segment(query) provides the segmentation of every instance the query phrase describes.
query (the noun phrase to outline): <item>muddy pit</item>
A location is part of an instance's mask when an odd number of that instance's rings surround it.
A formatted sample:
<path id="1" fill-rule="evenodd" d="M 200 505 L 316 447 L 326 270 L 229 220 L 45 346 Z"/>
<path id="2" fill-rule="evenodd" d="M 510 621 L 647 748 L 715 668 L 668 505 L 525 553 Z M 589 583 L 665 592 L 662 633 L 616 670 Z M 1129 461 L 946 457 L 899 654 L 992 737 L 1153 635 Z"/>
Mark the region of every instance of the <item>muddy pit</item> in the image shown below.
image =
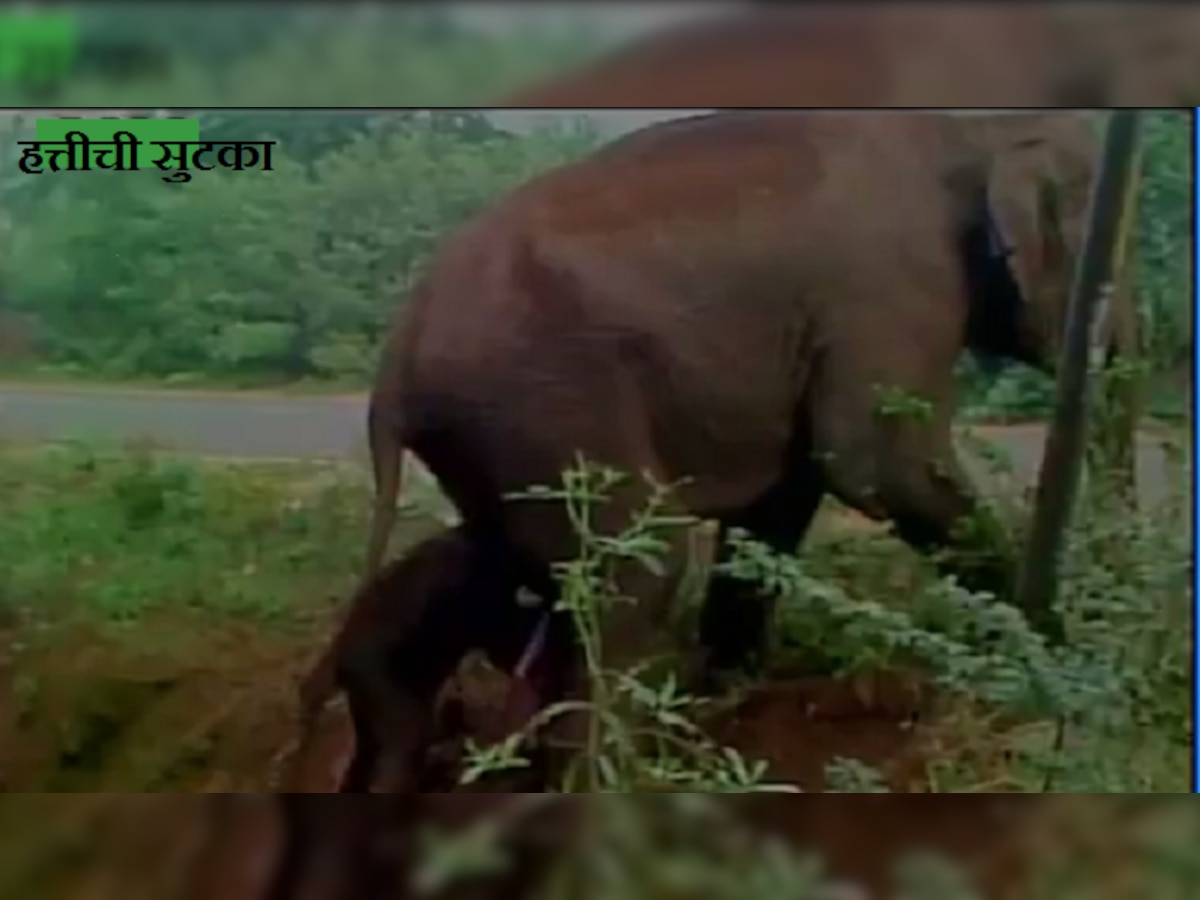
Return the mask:
<path id="1" fill-rule="evenodd" d="M 101 899 L 129 895 L 116 872 L 141 870 L 120 861 L 155 859 L 164 867 L 206 828 L 204 798 L 161 795 L 275 791 L 294 750 L 293 686 L 312 659 L 316 638 L 304 629 L 269 633 L 242 623 L 220 623 L 177 613 L 125 630 L 62 626 L 23 645 L 9 636 L 0 724 L 0 831 L 6 838 L 0 866 L 0 895 Z M 825 791 L 825 766 L 839 758 L 859 760 L 879 770 L 893 791 L 926 792 L 929 754 L 950 752 L 936 700 L 909 679 L 890 674 L 844 681 L 816 678 L 783 678 L 752 689 L 736 707 L 719 712 L 709 724 L 714 737 L 752 757 L 769 760 L 772 779 L 793 782 L 812 794 Z M 912 844 L 945 845 L 962 859 L 994 857 L 996 840 L 981 825 L 991 807 L 988 799 L 927 798 L 923 813 L 913 814 L 907 799 L 834 799 L 792 797 L 758 798 L 753 815 L 762 827 L 826 852 L 835 870 L 862 877 L 878 876 L 892 856 Z M 325 714 L 317 741 L 304 755 L 303 780 L 292 790 L 329 792 L 353 744 L 344 709 L 336 703 Z M 274 839 L 271 813 L 261 810 L 237 818 L 237 846 L 268 848 Z M 451 686 L 466 702 L 485 707 L 499 692 L 493 676 L 477 668 Z M 877 804 L 869 823 L 876 836 L 870 852 L 863 851 L 862 802 Z M 252 870 L 271 854 L 265 848 L 226 865 Z M 229 882 L 217 892 L 225 900 L 237 900 Z M 86 890 L 68 874 L 87 871 Z M 77 868 L 47 864 L 51 860 L 75 860 Z M 127 827 L 104 824 L 117 814 Z"/>
<path id="2" fill-rule="evenodd" d="M 0 775 L 5 792 L 228 792 L 272 789 L 294 747 L 294 686 L 312 657 L 312 646 L 303 635 L 270 638 L 245 625 L 210 628 L 202 640 L 199 624 L 181 616 L 179 621 L 140 624 L 136 634 L 78 628 L 61 631 L 46 647 L 21 650 L 6 672 L 0 716 Z M 711 724 L 713 736 L 751 756 L 770 760 L 773 779 L 798 782 L 806 791 L 822 791 L 825 764 L 840 757 L 860 760 L 887 773 L 893 790 L 920 790 L 923 774 L 923 748 L 937 713 L 935 700 L 908 678 L 878 675 L 848 680 L 785 677 L 751 689 L 735 708 L 718 713 Z M 306 791 L 325 792 L 321 779 L 337 769 L 339 755 L 348 751 L 349 736 L 343 708 L 335 702 L 323 718 Z M 487 706 L 504 694 L 500 676 L 470 664 L 445 693 L 478 710 L 474 720 L 487 720 Z M 180 654 L 182 633 L 194 647 L 187 657 Z"/>

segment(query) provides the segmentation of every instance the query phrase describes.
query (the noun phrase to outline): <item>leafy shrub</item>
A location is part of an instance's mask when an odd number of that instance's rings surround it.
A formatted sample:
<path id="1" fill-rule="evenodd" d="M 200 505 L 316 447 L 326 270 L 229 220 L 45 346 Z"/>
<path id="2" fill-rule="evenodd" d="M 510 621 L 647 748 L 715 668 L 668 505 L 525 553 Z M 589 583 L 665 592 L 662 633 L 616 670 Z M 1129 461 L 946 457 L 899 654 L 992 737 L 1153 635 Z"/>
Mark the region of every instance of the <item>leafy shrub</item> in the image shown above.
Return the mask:
<path id="1" fill-rule="evenodd" d="M 399 112 L 356 117 L 340 124 L 298 113 L 201 116 L 201 129 L 226 130 L 243 139 L 262 134 L 280 141 L 273 172 L 210 173 L 186 185 L 167 185 L 152 173 L 85 173 L 13 187 L 9 203 L 22 217 L 22 228 L 0 232 L 0 281 L 11 287 L 0 305 L 36 323 L 43 360 L 109 376 L 168 376 L 183 372 L 223 376 L 365 378 L 389 318 L 439 241 L 457 225 L 504 190 L 591 147 L 593 138 L 582 130 L 543 132 L 521 137 L 498 131 L 476 114 L 432 116 Z M 319 135 L 338 137 L 332 147 L 309 159 L 298 155 Z"/>

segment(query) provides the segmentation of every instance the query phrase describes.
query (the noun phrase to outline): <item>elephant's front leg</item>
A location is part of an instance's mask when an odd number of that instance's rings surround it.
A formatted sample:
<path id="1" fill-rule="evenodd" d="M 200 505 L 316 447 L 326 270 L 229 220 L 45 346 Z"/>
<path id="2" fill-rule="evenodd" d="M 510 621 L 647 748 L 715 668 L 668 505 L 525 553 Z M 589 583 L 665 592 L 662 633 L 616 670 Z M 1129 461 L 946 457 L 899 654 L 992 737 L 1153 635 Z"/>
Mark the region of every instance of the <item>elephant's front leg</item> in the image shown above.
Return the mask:
<path id="1" fill-rule="evenodd" d="M 988 592 L 1003 602 L 1014 603 L 1017 558 L 1013 544 L 999 521 L 980 500 L 956 456 L 952 444 L 949 409 L 928 411 L 918 421 L 895 421 L 875 409 L 856 418 L 848 416 L 843 406 L 832 422 L 819 429 L 818 453 L 825 466 L 828 487 L 841 501 L 878 521 L 891 521 L 897 535 L 916 550 L 932 557 L 942 573 L 954 576 L 962 586 L 974 592 Z M 1062 626 L 1057 616 L 1042 614 L 1030 617 L 1032 625 L 1052 640 L 1060 640 Z"/>
<path id="2" fill-rule="evenodd" d="M 920 552 L 933 557 L 944 573 L 955 576 L 961 585 L 973 591 L 992 593 L 999 601 L 1012 602 L 1015 583 L 1015 555 L 1007 534 L 991 512 L 979 499 L 956 459 L 951 457 L 912 463 L 896 473 L 901 484 L 889 485 L 884 494 L 886 512 L 898 537 Z"/>

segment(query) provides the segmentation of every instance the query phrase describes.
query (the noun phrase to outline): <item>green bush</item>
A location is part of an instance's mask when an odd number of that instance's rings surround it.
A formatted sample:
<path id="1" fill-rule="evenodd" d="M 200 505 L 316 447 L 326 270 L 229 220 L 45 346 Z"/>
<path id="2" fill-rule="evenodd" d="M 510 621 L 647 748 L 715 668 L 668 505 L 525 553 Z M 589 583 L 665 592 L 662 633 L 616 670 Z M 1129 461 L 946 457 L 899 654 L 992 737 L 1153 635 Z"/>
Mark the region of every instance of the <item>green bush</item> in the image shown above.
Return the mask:
<path id="1" fill-rule="evenodd" d="M 1146 337 L 1146 350 L 1155 367 L 1167 371 L 1189 365 L 1192 351 L 1191 257 L 1193 180 L 1191 153 L 1191 115 L 1181 111 L 1155 111 L 1146 114 L 1143 180 L 1139 208 L 1139 226 L 1136 249 L 1137 287 Z"/>
<path id="2" fill-rule="evenodd" d="M 366 117 L 357 130 L 344 128 L 337 147 L 304 161 L 289 153 L 292 137 L 310 136 L 307 116 L 274 117 L 265 124 L 281 142 L 272 172 L 209 173 L 185 185 L 165 184 L 153 173 L 90 173 L 22 186 L 15 201 L 24 223 L 0 239 L 0 270 L 11 287 L 8 309 L 35 322 L 44 360 L 112 377 L 165 376 L 186 372 L 216 376 L 311 377 L 362 380 L 371 367 L 385 324 L 440 238 L 505 189 L 584 150 L 592 139 L 582 132 L 511 137 L 473 116 L 422 117 L 399 113 Z M 240 136 L 264 134 L 260 116 L 242 116 Z M 238 128 L 222 115 L 221 130 Z"/>
<path id="3" fill-rule="evenodd" d="M 108 107 L 317 107 L 478 106 L 528 80 L 559 69 L 589 47 L 589 34 L 540 34 L 527 30 L 496 34 L 463 27 L 441 11 L 426 7 L 362 7 L 350 10 L 291 4 L 257 8 L 238 4 L 182 3 L 158 9 L 118 0 L 100 5 L 78 4 L 76 12 L 84 52 L 67 78 L 36 92 L 14 81 L 0 85 L 0 103 L 11 106 Z M 117 42 L 149 49 L 162 61 L 158 70 L 116 74 L 105 71 L 93 49 Z"/>
<path id="4" fill-rule="evenodd" d="M 974 702 L 953 728 L 979 736 L 1005 768 L 982 783 L 969 755 L 939 756 L 930 767 L 929 789 L 936 792 L 1179 793 L 1186 789 L 1192 740 L 1190 550 L 1181 493 L 1141 515 L 1081 517 L 1064 561 L 1063 602 L 1071 624 L 1069 645 L 1049 648 L 1014 609 L 969 593 L 898 556 L 882 536 L 858 534 L 811 543 L 801 558 L 779 555 L 739 536 L 729 572 L 762 585 L 781 600 L 781 649 L 842 677 L 918 666 L 949 696 Z M 217 617 L 249 618 L 259 630 L 328 618 L 327 595 L 344 593 L 369 505 L 361 484 L 306 464 L 279 471 L 202 466 L 141 450 L 74 445 L 34 453 L 4 452 L 0 464 L 0 603 L 47 638 L 64 615 L 128 629 L 149 613 L 182 608 Z M 661 513 L 662 494 L 619 536 L 590 531 L 588 509 L 617 484 L 616 472 L 576 470 L 565 475 L 562 489 L 530 493 L 565 500 L 583 539 L 580 557 L 563 565 L 564 602 L 580 629 L 593 682 L 590 748 L 568 793 L 607 793 L 586 808 L 586 839 L 562 856 L 551 877 L 583 879 L 592 896 L 630 896 L 634 887 L 652 885 L 713 898 L 810 896 L 823 873 L 814 859 L 798 857 L 743 825 L 734 807 L 705 794 L 787 791 L 761 765 L 708 739 L 692 720 L 705 701 L 682 692 L 671 678 L 655 685 L 642 670 L 614 671 L 605 666 L 595 622 L 605 604 L 621 601 L 610 578 L 615 559 L 655 563 L 666 531 L 688 523 Z M 432 888 L 493 865 L 506 828 L 556 795 L 520 793 L 499 819 L 487 819 L 431 843 L 418 875 Z M 1195 878 L 1194 854 L 1139 860 L 1136 876 L 1173 897 Z M 879 774 L 858 760 L 838 758 L 826 765 L 827 787 L 837 793 L 887 793 Z M 519 763 L 519 737 L 492 748 L 468 748 L 473 775 Z M 1060 897 L 1065 880 L 1082 884 L 1078 896 L 1092 896 L 1095 882 L 1086 866 L 1034 874 L 1057 880 L 1029 896 Z M 994 716 L 998 712 L 1023 723 L 1019 743 Z M 913 587 L 896 590 L 896 571 L 908 568 Z M 961 896 L 924 887 L 911 896 Z M 1190 483 L 1182 467 L 1170 483 Z"/>
<path id="5" fill-rule="evenodd" d="M 150 450 L 75 444 L 27 454 L 5 449 L 0 461 L 0 598 L 19 612 L 37 618 L 82 617 L 103 622 L 131 622 L 155 610 L 189 608 L 265 619 L 294 618 L 306 602 L 342 592 L 348 574 L 346 560 L 356 557 L 367 499 L 360 483 L 343 475 L 315 477 L 316 469 L 306 467 L 308 488 L 297 491 L 295 472 L 217 467 L 165 457 Z"/>
<path id="6" fill-rule="evenodd" d="M 1143 126 L 1143 152 L 1134 264 L 1134 281 L 1140 313 L 1144 361 L 1150 373 L 1148 386 L 1152 411 L 1176 416 L 1184 403 L 1174 390 L 1183 386 L 1192 351 L 1190 244 L 1192 237 L 1191 117 L 1187 112 L 1175 110 L 1146 111 Z M 1014 367 L 997 379 L 986 379 L 970 359 L 962 366 L 962 384 L 968 408 L 976 415 L 1022 418 L 1039 417 L 1048 413 L 1053 400 L 1053 385 L 1048 379 L 1024 367 Z"/>

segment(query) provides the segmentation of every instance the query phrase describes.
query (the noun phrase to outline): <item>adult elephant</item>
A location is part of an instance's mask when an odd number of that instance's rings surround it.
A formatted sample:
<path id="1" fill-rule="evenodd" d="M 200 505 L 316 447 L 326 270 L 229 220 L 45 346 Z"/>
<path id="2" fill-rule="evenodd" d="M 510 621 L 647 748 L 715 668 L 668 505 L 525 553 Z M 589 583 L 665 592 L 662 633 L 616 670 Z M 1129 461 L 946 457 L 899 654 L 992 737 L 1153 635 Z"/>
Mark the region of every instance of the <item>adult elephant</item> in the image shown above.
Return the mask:
<path id="1" fill-rule="evenodd" d="M 500 101 L 505 107 L 556 108 L 923 107 L 1021 107 L 1192 106 L 1200 102 L 1200 8 L 1154 2 L 1103 5 L 1038 3 L 964 6 L 899 2 L 883 4 L 789 6 L 754 3 L 743 9 L 663 29 L 557 77 L 544 80 Z M 1135 384 L 1127 379 L 1107 384 L 1106 408 L 1112 413 L 1103 433 L 1103 461 L 1128 498 L 1135 497 L 1135 433 L 1141 402 Z M 1109 360 L 1137 357 L 1139 324 L 1131 280 L 1125 278 L 1105 324 Z"/>
<path id="2" fill-rule="evenodd" d="M 519 90 L 496 105 L 529 108 L 692 108 L 777 106 L 808 107 L 1026 107 L 1191 106 L 1200 100 L 1200 12 L 1185 6 L 1145 3 L 1078 8 L 1069 4 L 949 5 L 901 3 L 790 7 L 766 5 L 661 30 L 576 69 Z"/>
<path id="3" fill-rule="evenodd" d="M 377 489 L 366 568 L 375 576 L 391 529 L 405 449 L 424 461 L 462 516 L 462 524 L 419 547 L 366 590 L 392 597 L 388 623 L 344 632 L 336 652 L 341 682 L 359 702 L 359 726 L 376 732 L 363 746 L 404 748 L 383 784 L 404 785 L 423 730 L 415 725 L 433 692 L 466 650 L 501 634 L 503 663 L 513 665 L 523 633 L 511 596 L 519 586 L 553 597 L 552 564 L 576 556 L 579 541 L 561 504 L 507 499 L 532 485 L 555 484 L 580 451 L 595 462 L 681 486 L 672 501 L 679 510 L 741 528 L 779 551 L 797 547 L 826 492 L 876 520 L 890 520 L 902 538 L 921 551 L 948 550 L 939 563 L 968 587 L 1010 597 L 1013 560 L 995 527 L 961 528 L 966 519 L 989 523 L 955 458 L 951 436 L 956 362 L 964 348 L 1051 368 L 1055 362 L 1062 318 L 1088 198 L 1095 146 L 1091 123 L 1075 114 L 1014 116 L 996 131 L 951 116 L 912 114 L 815 115 L 786 111 L 710 114 L 648 128 L 518 188 L 448 237 L 393 327 L 370 398 L 369 432 Z M 718 576 L 705 599 L 702 633 L 712 670 L 741 666 L 761 655 L 769 609 L 755 590 Z M 632 564 L 618 574 L 623 591 L 642 600 L 607 614 L 602 641 L 614 666 L 653 651 L 654 623 L 669 606 L 669 580 Z M 635 479 L 595 512 L 595 529 L 618 531 L 646 501 L 648 487 Z M 922 399 L 922 415 L 891 415 L 881 402 L 898 392 Z M 685 553 L 682 534 L 667 552 L 666 573 L 679 572 Z"/>

